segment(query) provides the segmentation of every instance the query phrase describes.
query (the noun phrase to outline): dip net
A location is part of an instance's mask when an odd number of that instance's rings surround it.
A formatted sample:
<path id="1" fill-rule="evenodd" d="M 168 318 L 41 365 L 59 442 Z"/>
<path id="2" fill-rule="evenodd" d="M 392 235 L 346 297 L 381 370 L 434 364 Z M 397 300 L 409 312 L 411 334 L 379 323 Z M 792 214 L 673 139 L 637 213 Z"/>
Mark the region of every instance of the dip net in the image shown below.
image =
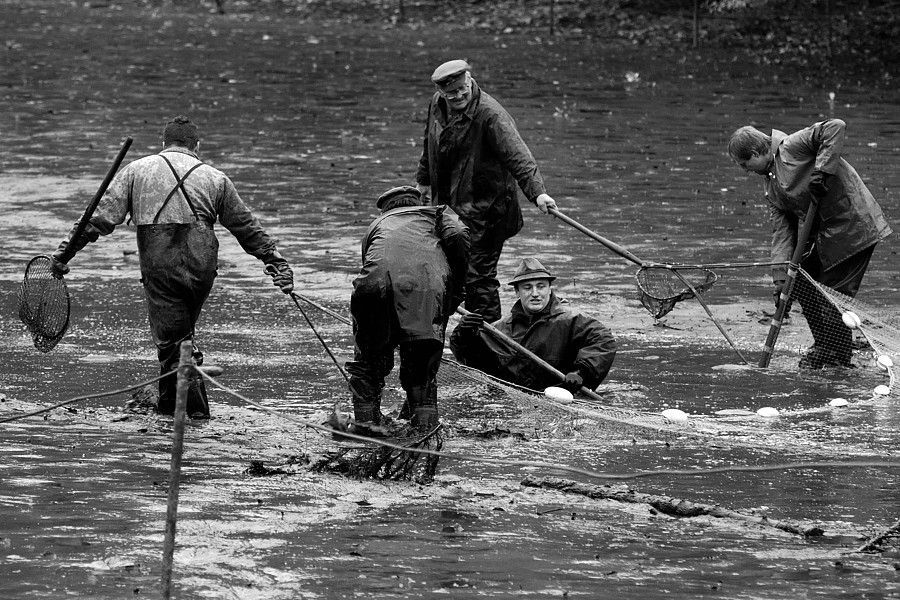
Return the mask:
<path id="1" fill-rule="evenodd" d="M 70 300 L 65 280 L 52 276 L 51 259 L 47 256 L 37 256 L 30 260 L 26 268 L 24 277 L 17 294 L 19 318 L 26 326 L 32 337 L 35 347 L 42 352 L 48 352 L 54 348 L 63 337 L 68 327 L 70 310 Z"/>

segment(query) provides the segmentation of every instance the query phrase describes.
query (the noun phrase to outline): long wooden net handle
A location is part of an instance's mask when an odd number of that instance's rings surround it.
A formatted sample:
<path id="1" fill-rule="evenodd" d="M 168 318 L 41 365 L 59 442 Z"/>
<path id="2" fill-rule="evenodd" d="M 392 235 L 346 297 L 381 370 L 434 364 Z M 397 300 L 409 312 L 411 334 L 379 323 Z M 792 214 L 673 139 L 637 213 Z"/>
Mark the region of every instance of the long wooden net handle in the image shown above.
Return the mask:
<path id="1" fill-rule="evenodd" d="M 814 219 L 816 218 L 817 208 L 815 201 L 811 201 L 803 225 L 799 232 L 796 244 L 788 267 L 786 279 L 779 296 L 775 313 L 771 320 L 770 327 L 760 360 L 759 367 L 764 368 L 768 367 L 782 326 L 783 320 L 806 244 L 812 229 Z"/>
<path id="2" fill-rule="evenodd" d="M 126 138 L 115 159 L 102 182 L 95 195 L 85 210 L 79 222 L 70 239 L 70 243 L 79 238 L 84 232 L 90 219 L 111 182 L 129 149 L 133 141 L 131 137 Z"/>

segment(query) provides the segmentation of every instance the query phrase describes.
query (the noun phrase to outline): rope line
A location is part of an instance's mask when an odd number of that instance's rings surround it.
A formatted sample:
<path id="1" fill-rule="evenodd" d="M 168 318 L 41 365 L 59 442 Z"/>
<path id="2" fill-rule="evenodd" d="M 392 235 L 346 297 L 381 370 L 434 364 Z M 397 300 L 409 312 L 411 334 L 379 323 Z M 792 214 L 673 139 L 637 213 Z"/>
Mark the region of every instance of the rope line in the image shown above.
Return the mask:
<path id="1" fill-rule="evenodd" d="M 487 464 L 549 469 L 574 473 L 601 480 L 624 480 L 666 475 L 699 475 L 728 472 L 765 471 L 811 468 L 840 468 L 861 467 L 900 468 L 900 461 L 827 461 L 782 463 L 773 465 L 721 467 L 682 470 L 668 469 L 621 474 L 606 473 L 552 462 L 483 457 L 421 448 L 413 449 L 380 439 L 339 431 L 325 425 L 318 424 L 265 406 L 256 402 L 218 382 L 205 372 L 200 371 L 201 375 L 218 388 L 250 405 L 270 414 L 325 433 L 329 433 L 395 450 L 417 453 L 443 458 Z"/>
<path id="2" fill-rule="evenodd" d="M 174 370 L 151 379 L 134 385 L 129 387 L 93 394 L 75 397 L 47 407 L 34 411 L 10 417 L 0 418 L 0 424 L 14 421 L 34 416 L 82 401 L 94 398 L 108 397 L 135 390 L 158 381 L 171 374 L 177 372 L 177 369 Z"/>

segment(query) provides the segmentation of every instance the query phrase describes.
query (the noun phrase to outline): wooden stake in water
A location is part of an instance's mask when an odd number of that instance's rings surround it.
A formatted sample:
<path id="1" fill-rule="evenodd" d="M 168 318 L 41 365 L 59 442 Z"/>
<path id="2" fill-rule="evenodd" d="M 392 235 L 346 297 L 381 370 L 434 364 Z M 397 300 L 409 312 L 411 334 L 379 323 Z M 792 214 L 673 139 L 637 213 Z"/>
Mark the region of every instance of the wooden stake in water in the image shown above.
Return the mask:
<path id="1" fill-rule="evenodd" d="M 162 569 L 162 600 L 169 600 L 171 596 L 172 573 L 176 525 L 181 469 L 188 389 L 189 385 L 189 377 L 193 368 L 192 351 L 192 342 L 186 341 L 181 343 L 179 367 L 177 373 L 176 404 L 174 414 L 174 425 L 169 487 L 168 492 L 167 512 Z"/>

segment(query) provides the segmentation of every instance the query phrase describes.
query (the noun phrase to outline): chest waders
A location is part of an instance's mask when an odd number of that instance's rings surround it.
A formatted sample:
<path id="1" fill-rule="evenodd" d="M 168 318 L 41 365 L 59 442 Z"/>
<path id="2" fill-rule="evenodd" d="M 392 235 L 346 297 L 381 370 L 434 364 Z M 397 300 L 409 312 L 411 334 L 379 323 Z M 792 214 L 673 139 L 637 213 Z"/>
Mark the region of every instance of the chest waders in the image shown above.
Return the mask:
<path id="1" fill-rule="evenodd" d="M 193 340 L 195 325 L 204 303 L 210 292 L 216 275 L 218 242 L 213 230 L 213 224 L 200 217 L 184 185 L 186 179 L 202 162 L 195 165 L 181 177 L 166 156 L 160 155 L 170 168 L 176 180 L 176 184 L 161 204 L 151 224 L 137 226 L 137 239 L 143 284 L 147 300 L 149 321 L 152 337 L 157 347 L 161 374 L 174 370 L 179 361 L 179 346 L 182 341 Z M 160 215 L 171 198 L 179 191 L 192 212 L 195 219 L 188 223 L 156 223 Z M 187 415 L 210 416 L 205 384 L 198 375 L 190 380 L 187 407 Z M 176 374 L 159 380 L 159 395 L 158 412 L 171 415 L 175 407 Z M 202 354 L 195 346 L 194 357 L 198 364 L 202 364 Z"/>

